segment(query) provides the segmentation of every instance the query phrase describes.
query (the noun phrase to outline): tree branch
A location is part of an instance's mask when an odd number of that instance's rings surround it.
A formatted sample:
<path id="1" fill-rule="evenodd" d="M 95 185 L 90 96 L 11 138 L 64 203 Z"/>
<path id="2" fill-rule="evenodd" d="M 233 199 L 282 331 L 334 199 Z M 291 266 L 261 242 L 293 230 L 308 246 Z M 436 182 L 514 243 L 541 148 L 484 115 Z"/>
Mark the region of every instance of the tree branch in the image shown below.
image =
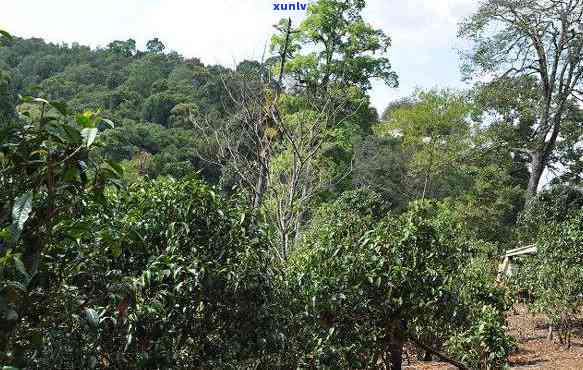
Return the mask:
<path id="1" fill-rule="evenodd" d="M 426 351 L 438 357 L 442 360 L 451 364 L 455 366 L 461 370 L 470 370 L 470 368 L 464 364 L 455 360 L 444 354 L 423 343 L 419 340 L 409 335 L 409 338 L 413 343 L 421 348 Z"/>

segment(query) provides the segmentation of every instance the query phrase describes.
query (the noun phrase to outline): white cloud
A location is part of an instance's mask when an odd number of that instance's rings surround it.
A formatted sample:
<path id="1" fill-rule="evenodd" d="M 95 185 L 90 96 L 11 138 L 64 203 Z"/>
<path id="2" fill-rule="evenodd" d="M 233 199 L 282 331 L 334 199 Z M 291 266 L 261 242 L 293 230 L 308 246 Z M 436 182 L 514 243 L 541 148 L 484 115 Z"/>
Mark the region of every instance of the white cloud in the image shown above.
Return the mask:
<path id="1" fill-rule="evenodd" d="M 158 37 L 171 49 L 190 57 L 198 57 L 206 63 L 230 65 L 247 58 L 260 58 L 273 30 L 273 25 L 283 16 L 292 15 L 296 22 L 302 18 L 301 12 L 274 12 L 272 7 L 273 0 L 105 0 L 98 1 L 82 0 L 29 0 L 6 2 L 0 15 L 0 27 L 22 37 L 41 37 L 49 41 L 70 43 L 75 41 L 95 47 L 107 45 L 112 40 L 134 38 L 141 47 L 152 37 Z M 457 23 L 475 7 L 476 0 L 369 0 L 365 16 L 370 22 L 386 31 L 393 38 L 393 46 L 388 53 L 394 68 L 400 76 L 401 84 L 400 89 L 389 89 L 376 82 L 372 93 L 374 105 L 381 111 L 391 99 L 410 94 L 415 86 L 428 87 L 439 85 L 459 86 L 458 59 L 455 49 Z"/>
<path id="2" fill-rule="evenodd" d="M 457 24 L 474 10 L 477 2 L 473 0 L 409 0 L 405 1 L 389 0 L 369 1 L 366 17 L 376 26 L 381 28 L 392 37 L 393 44 L 389 52 L 390 59 L 400 78 L 400 87 L 396 89 L 390 89 L 377 82 L 372 95 L 373 105 L 381 112 L 389 101 L 411 94 L 416 87 L 425 88 L 432 88 L 438 86 L 462 87 L 459 69 L 459 58 L 456 49 L 461 46 L 457 38 Z"/>

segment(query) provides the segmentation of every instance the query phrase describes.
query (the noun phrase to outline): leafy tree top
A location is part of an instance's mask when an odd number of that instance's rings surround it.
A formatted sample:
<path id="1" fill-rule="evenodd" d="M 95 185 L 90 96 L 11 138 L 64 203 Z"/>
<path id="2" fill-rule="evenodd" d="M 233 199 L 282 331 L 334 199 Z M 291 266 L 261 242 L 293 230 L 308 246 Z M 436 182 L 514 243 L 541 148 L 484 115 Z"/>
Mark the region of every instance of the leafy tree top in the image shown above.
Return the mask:
<path id="1" fill-rule="evenodd" d="M 365 0 L 321 0 L 309 6 L 306 18 L 292 34 L 286 70 L 298 84 L 313 88 L 326 87 L 334 81 L 343 85 L 356 85 L 365 90 L 371 89 L 370 80 L 374 78 L 380 79 L 390 86 L 398 86 L 397 74 L 392 70 L 389 60 L 385 55 L 391 44 L 390 38 L 381 29 L 376 29 L 364 20 L 361 14 L 365 6 Z M 272 49 L 279 49 L 285 42 L 286 34 L 275 34 L 272 39 Z M 280 28 L 286 24 L 288 20 L 281 20 Z"/>

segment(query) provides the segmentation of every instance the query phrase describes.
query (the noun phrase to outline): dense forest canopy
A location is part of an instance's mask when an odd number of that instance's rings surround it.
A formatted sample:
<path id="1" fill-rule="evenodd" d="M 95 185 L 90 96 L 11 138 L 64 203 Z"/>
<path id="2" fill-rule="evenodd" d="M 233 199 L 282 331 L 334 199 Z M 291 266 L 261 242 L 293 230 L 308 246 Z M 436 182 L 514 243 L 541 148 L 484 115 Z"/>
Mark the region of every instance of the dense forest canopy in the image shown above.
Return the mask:
<path id="1" fill-rule="evenodd" d="M 230 68 L 179 55 L 155 37 L 140 51 L 133 39 L 113 41 L 101 48 L 49 43 L 0 31 L 0 364 L 4 368 L 124 368 L 133 369 L 199 368 L 401 368 L 412 350 L 420 360 L 438 359 L 462 369 L 504 369 L 517 343 L 506 331 L 506 320 L 519 292 L 532 294 L 530 310 L 543 315 L 568 347 L 583 302 L 581 256 L 583 238 L 581 138 L 583 131 L 583 0 L 482 0 L 477 11 L 460 24 L 460 36 L 471 42 L 463 57 L 463 71 L 476 82 L 466 90 L 443 88 L 419 90 L 378 112 L 371 106 L 370 91 L 373 80 L 398 87 L 398 73 L 390 63 L 391 37 L 364 19 L 365 0 L 319 0 L 310 5 L 302 22 L 283 19 L 277 24 L 264 60 L 245 60 Z M 498 261 L 508 248 L 535 244 L 538 253 L 520 261 L 512 277 L 497 274 Z M 554 174 L 550 183 L 541 182 L 544 171 Z"/>

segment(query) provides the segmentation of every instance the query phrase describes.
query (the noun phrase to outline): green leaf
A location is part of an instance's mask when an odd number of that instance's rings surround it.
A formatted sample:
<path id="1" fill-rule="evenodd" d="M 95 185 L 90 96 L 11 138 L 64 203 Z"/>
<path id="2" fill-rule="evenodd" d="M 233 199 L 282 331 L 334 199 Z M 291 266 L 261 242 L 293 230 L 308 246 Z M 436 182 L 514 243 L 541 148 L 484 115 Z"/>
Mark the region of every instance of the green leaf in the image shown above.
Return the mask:
<path id="1" fill-rule="evenodd" d="M 13 259 L 16 270 L 19 271 L 28 281 L 30 278 L 30 277 L 22 261 L 16 255 Z"/>
<path id="2" fill-rule="evenodd" d="M 52 139 L 64 144 L 68 142 L 65 131 L 61 125 L 50 124 L 46 126 L 45 125 L 45 129 Z"/>
<path id="3" fill-rule="evenodd" d="M 60 113 L 64 116 L 68 115 L 68 108 L 66 103 L 64 102 L 50 102 L 50 105 L 54 108 Z"/>
<path id="4" fill-rule="evenodd" d="M 85 128 L 93 128 L 95 127 L 94 116 L 95 116 L 93 112 L 87 111 L 85 112 L 76 114 L 76 119 L 75 119 L 77 123 L 81 126 Z"/>
<path id="5" fill-rule="evenodd" d="M 25 223 L 28 219 L 32 210 L 33 192 L 27 192 L 18 197 L 15 201 L 12 210 L 12 214 L 13 224 L 18 232 L 21 232 Z"/>
<path id="6" fill-rule="evenodd" d="M 44 149 L 40 149 L 38 150 L 32 151 L 29 156 L 31 158 L 37 155 L 38 155 L 41 157 L 46 158 L 48 155 L 48 151 Z"/>
<path id="7" fill-rule="evenodd" d="M 143 283 L 144 287 L 149 287 L 151 282 L 151 272 L 148 270 L 146 270 L 143 274 Z"/>
<path id="8" fill-rule="evenodd" d="M 79 173 L 79 169 L 76 167 L 70 166 L 66 168 L 66 169 L 63 177 L 66 182 L 72 182 L 76 180 Z"/>
<path id="9" fill-rule="evenodd" d="M 98 132 L 97 128 L 86 128 L 81 131 L 81 136 L 82 136 L 84 140 L 84 144 L 86 147 L 90 147 L 94 142 L 97 136 L 97 132 Z"/>
<path id="10" fill-rule="evenodd" d="M 69 140 L 69 143 L 76 144 L 80 144 L 82 141 L 82 135 L 80 131 L 74 127 L 71 126 L 67 124 L 66 124 L 62 126 Z"/>
<path id="11" fill-rule="evenodd" d="M 35 97 L 37 98 L 32 98 L 32 102 L 42 103 L 44 104 L 48 104 L 50 103 L 46 100 L 41 98 Z"/>
<path id="12" fill-rule="evenodd" d="M 121 247 L 119 244 L 115 243 L 116 244 L 112 244 L 110 248 L 111 250 L 112 256 L 117 258 L 118 257 L 121 255 L 122 251 Z"/>
<path id="13" fill-rule="evenodd" d="M 110 160 L 106 160 L 107 164 L 111 167 L 118 176 L 118 177 L 122 177 L 124 171 L 120 164 L 114 161 Z"/>
<path id="14" fill-rule="evenodd" d="M 9 228 L 5 228 L 0 230 L 0 239 L 2 239 L 6 241 L 12 240 L 12 234 Z"/>
<path id="15" fill-rule="evenodd" d="M 10 41 L 14 40 L 13 39 L 13 36 L 9 33 L 6 31 L 0 29 L 0 35 L 2 35 L 2 36 Z"/>
<path id="16" fill-rule="evenodd" d="M 117 172 L 110 168 L 105 167 L 103 168 L 102 168 L 99 174 L 100 176 L 103 180 L 114 179 L 119 178 L 120 176 Z"/>

